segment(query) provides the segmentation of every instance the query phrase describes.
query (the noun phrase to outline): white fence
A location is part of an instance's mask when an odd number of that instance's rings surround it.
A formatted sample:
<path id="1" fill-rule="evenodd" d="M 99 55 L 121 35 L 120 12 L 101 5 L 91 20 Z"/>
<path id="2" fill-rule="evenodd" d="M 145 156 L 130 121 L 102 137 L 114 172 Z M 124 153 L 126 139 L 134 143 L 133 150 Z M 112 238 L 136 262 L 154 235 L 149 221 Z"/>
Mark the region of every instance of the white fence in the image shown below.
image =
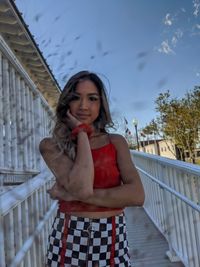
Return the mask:
<path id="1" fill-rule="evenodd" d="M 18 60 L 4 41 L 0 34 L 0 267 L 44 267 L 44 259 L 46 251 L 46 245 L 49 229 L 52 225 L 52 221 L 54 217 L 57 203 L 51 201 L 46 191 L 53 184 L 53 175 L 46 171 L 41 173 L 41 169 L 45 169 L 44 163 L 41 159 L 38 147 L 40 141 L 44 136 L 48 136 L 52 127 L 54 113 Z M 7 186 L 21 184 L 11 190 L 7 191 Z"/>
<path id="2" fill-rule="evenodd" d="M 145 190 L 146 195 L 145 204 L 144 206 L 147 213 L 154 223 L 165 237 L 169 245 L 169 250 L 167 254 L 171 259 L 173 261 L 181 260 L 186 267 L 195 267 L 200 266 L 200 185 L 200 166 L 195 165 L 148 154 L 140 152 L 132 151 L 132 158 L 140 173 Z"/>
<path id="3" fill-rule="evenodd" d="M 19 62 L 0 35 L 0 186 L 4 185 L 4 182 L 12 181 L 15 183 L 26 180 L 36 174 L 41 169 L 41 162 L 38 147 L 39 142 L 44 136 L 48 136 L 51 126 L 50 124 L 53 120 L 53 113 L 45 100 L 39 92 L 34 84 Z M 17 174 L 24 172 L 23 177 Z M 28 175 L 25 177 L 25 172 Z"/>
<path id="4" fill-rule="evenodd" d="M 0 196 L 0 264 L 1 267 L 45 267 L 45 256 L 48 237 L 48 234 L 54 218 L 57 207 L 57 202 L 51 200 L 46 192 L 46 190 L 52 186 L 53 180 L 53 176 L 47 170 L 34 178 L 6 193 Z"/>

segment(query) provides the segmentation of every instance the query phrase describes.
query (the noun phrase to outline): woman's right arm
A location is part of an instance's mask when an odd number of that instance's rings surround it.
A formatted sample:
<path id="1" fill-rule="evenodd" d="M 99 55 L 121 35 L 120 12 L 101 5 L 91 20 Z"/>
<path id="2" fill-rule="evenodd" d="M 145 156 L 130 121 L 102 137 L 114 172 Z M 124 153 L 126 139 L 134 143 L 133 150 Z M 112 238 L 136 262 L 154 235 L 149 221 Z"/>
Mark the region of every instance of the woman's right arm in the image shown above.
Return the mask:
<path id="1" fill-rule="evenodd" d="M 76 199 L 83 200 L 89 198 L 93 193 L 94 168 L 90 146 L 87 134 L 83 130 L 77 134 L 77 152 L 76 157 L 74 162 L 66 155 L 61 153 L 59 149 L 56 145 L 51 138 L 46 138 L 41 141 L 39 146 L 40 152 L 45 161 L 47 165 L 55 176 L 59 184 Z"/>

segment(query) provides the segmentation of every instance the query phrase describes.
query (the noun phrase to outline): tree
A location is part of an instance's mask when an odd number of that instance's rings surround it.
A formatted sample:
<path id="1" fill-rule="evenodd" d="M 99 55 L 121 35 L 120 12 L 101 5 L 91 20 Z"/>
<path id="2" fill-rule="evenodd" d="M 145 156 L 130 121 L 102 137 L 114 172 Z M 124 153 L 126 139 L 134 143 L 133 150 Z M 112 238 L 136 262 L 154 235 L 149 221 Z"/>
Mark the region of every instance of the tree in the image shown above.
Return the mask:
<path id="1" fill-rule="evenodd" d="M 160 155 L 158 144 L 156 140 L 158 135 L 159 135 L 159 128 L 157 123 L 156 120 L 152 119 L 150 123 L 148 125 L 147 124 L 145 128 L 143 128 L 142 132 L 147 136 L 148 142 L 149 140 L 149 136 L 152 136 L 153 135 L 154 144 L 156 153 L 159 155 Z"/>
<path id="2" fill-rule="evenodd" d="M 182 156 L 182 160 L 184 160 L 183 152 L 188 151 L 191 162 L 195 163 L 195 150 L 196 146 L 199 141 L 199 136 L 198 134 L 200 126 L 200 87 L 196 86 L 193 91 L 187 92 L 184 97 L 180 99 L 172 98 L 169 91 L 160 94 L 156 100 L 156 110 L 159 114 L 158 120 L 161 130 L 163 134 L 166 139 L 171 139 L 178 148 Z"/>
<path id="3" fill-rule="evenodd" d="M 151 135 L 153 134 L 154 136 L 158 134 L 159 132 L 159 130 L 157 122 L 153 119 L 152 119 L 150 123 L 148 125 L 147 124 L 145 128 L 142 129 L 144 130 L 142 130 L 145 135 Z"/>

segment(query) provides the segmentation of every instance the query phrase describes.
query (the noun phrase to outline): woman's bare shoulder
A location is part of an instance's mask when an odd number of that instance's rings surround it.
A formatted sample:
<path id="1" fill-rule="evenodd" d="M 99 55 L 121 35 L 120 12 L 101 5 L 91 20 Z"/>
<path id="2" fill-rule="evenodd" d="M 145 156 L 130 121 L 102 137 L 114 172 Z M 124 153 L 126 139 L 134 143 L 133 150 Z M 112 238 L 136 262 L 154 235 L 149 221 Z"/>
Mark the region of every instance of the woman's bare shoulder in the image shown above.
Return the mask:
<path id="1" fill-rule="evenodd" d="M 54 139 L 50 137 L 46 137 L 40 141 L 39 148 L 41 154 L 43 154 L 47 152 L 54 151 L 58 151 L 58 148 L 54 140 L 52 140 Z"/>
<path id="2" fill-rule="evenodd" d="M 116 149 L 121 147 L 123 146 L 128 147 L 126 140 L 122 135 L 118 134 L 109 134 L 110 139 L 113 144 L 114 146 L 115 144 Z"/>
<path id="3" fill-rule="evenodd" d="M 111 140 L 111 141 L 116 142 L 126 142 L 126 139 L 124 138 L 125 137 L 119 134 L 116 134 L 112 133 L 110 134 L 109 135 L 109 136 Z"/>

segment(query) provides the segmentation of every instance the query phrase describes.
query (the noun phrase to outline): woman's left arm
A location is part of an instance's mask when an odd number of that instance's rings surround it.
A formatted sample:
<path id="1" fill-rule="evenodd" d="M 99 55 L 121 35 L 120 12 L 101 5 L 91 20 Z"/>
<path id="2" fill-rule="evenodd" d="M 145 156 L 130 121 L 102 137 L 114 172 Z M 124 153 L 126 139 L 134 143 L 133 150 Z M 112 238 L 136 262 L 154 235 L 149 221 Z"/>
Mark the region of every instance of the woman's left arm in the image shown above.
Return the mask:
<path id="1" fill-rule="evenodd" d="M 125 139 L 120 135 L 115 135 L 111 135 L 111 140 L 117 151 L 117 162 L 123 184 L 119 186 L 113 188 L 105 189 L 95 189 L 92 196 L 83 201 L 89 204 L 93 204 L 99 206 L 110 207 L 112 208 L 132 206 L 143 206 L 145 196 L 143 186 L 139 175 L 132 161 L 128 145 Z"/>
<path id="2" fill-rule="evenodd" d="M 94 189 L 92 196 L 84 200 L 85 203 L 92 204 L 98 206 L 114 208 L 122 208 L 130 206 L 143 206 L 145 196 L 143 186 L 138 173 L 132 161 L 129 149 L 126 140 L 120 135 L 111 135 L 111 140 L 117 151 L 117 162 L 120 173 L 122 180 L 122 185 L 115 187 L 107 189 Z M 60 198 L 67 201 L 70 200 L 79 200 L 77 199 L 71 199 L 70 194 L 65 191 L 60 187 L 56 194 L 56 197 Z M 50 193 L 53 195 L 53 192 Z"/>

